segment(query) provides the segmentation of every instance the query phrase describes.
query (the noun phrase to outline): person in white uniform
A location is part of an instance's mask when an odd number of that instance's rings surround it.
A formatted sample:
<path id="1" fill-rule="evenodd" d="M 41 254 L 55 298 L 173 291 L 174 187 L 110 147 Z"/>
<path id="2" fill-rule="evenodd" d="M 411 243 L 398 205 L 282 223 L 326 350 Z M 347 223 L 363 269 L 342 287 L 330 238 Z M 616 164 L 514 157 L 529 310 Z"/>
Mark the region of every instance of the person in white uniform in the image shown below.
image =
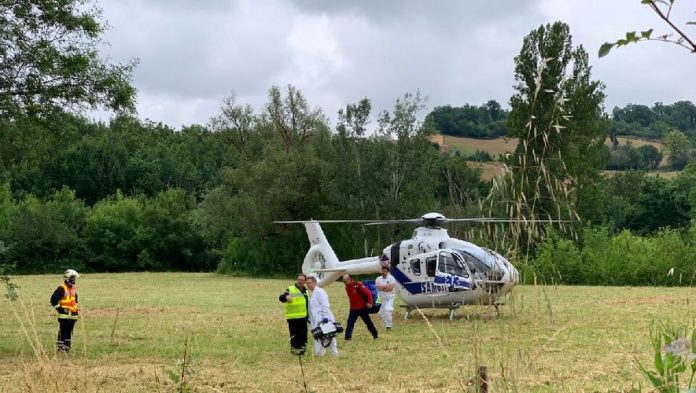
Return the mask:
<path id="1" fill-rule="evenodd" d="M 382 304 L 379 314 L 382 320 L 384 327 L 388 330 L 390 330 L 392 326 L 392 315 L 394 306 L 396 279 L 389 273 L 390 267 L 383 265 L 381 269 L 381 276 L 376 278 L 375 282 Z"/>
<path id="2" fill-rule="evenodd" d="M 334 317 L 331 311 L 328 295 L 324 289 L 318 287 L 316 277 L 310 276 L 307 279 L 306 284 L 311 293 L 309 299 L 309 316 L 312 329 L 316 328 L 320 323 L 333 322 Z M 315 340 L 314 350 L 315 356 L 323 356 L 327 347 L 331 353 L 335 356 L 339 355 L 336 338 L 334 336 L 326 348 L 321 340 Z"/>

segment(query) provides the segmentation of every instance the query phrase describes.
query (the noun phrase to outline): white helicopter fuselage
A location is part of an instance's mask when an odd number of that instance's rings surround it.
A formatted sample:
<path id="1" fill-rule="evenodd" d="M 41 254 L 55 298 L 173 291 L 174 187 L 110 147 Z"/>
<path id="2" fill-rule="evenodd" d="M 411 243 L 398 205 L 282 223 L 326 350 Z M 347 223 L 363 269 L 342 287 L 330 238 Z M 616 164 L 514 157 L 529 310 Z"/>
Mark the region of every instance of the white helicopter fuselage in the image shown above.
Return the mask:
<path id="1" fill-rule="evenodd" d="M 389 261 L 381 261 L 380 257 L 370 257 L 340 262 L 331 248 L 319 224 L 315 221 L 304 222 L 311 245 L 303 264 L 303 273 L 318 276 L 318 286 L 328 286 L 344 274 L 350 275 L 380 273 L 383 263 L 388 263 L 392 274 L 397 281 L 396 292 L 408 309 L 430 307 L 455 309 L 462 305 L 470 305 L 497 304 L 500 298 L 510 291 L 519 281 L 519 275 L 516 269 L 501 255 L 491 250 L 483 248 L 469 242 L 449 237 L 446 229 L 435 227 L 420 227 L 415 230 L 412 238 L 392 244 L 384 249 L 383 254 Z"/>

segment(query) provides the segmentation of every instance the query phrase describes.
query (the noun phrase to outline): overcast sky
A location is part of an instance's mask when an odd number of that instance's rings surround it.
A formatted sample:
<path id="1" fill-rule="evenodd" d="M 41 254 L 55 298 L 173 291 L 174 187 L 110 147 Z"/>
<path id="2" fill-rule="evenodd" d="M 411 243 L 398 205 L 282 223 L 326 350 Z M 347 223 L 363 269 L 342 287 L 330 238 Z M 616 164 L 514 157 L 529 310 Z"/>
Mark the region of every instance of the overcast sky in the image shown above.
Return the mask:
<path id="1" fill-rule="evenodd" d="M 223 97 L 235 95 L 238 101 L 261 110 L 271 86 L 292 84 L 302 90 L 312 107 L 321 107 L 334 123 L 337 110 L 364 97 L 372 99 L 374 112 L 392 108 L 394 101 L 405 93 L 419 91 L 429 97 L 426 112 L 439 105 L 482 104 L 493 98 L 507 108 L 514 81 L 514 58 L 519 52 L 523 37 L 541 24 L 559 20 L 569 23 L 574 45 L 583 45 L 590 54 L 593 78 L 605 81 L 607 97 L 605 106 L 608 110 L 631 103 L 652 104 L 657 101 L 668 103 L 680 100 L 696 101 L 696 84 L 693 80 L 696 56 L 673 44 L 646 42 L 612 51 L 606 58 L 597 59 L 597 50 L 602 43 L 620 38 L 628 31 L 655 28 L 655 34 L 670 31 L 640 0 L 332 0 L 102 0 L 98 3 L 110 26 L 102 52 L 111 62 L 120 63 L 136 58 L 140 61 L 132 78 L 138 91 L 137 108 L 139 117 L 178 127 L 194 123 L 205 124 L 218 113 Z M 692 1 L 677 1 L 673 14 L 681 26 L 694 17 L 695 8 Z M 686 26 L 685 30 L 696 36 L 696 26 Z"/>

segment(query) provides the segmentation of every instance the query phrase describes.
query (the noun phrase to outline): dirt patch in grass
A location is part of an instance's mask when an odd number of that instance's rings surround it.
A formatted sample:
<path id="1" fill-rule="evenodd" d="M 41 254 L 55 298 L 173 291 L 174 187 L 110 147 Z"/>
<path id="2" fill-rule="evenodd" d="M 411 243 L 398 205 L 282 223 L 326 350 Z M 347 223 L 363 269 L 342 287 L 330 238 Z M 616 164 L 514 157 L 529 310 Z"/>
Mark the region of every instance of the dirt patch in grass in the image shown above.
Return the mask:
<path id="1" fill-rule="evenodd" d="M 155 315 L 179 313 L 181 312 L 181 308 L 169 307 L 146 307 L 138 306 L 140 307 L 118 308 L 112 308 L 100 307 L 83 310 L 82 314 L 86 317 L 93 318 L 107 317 L 111 318 L 115 317 L 117 313 L 121 316 L 132 315 Z"/>

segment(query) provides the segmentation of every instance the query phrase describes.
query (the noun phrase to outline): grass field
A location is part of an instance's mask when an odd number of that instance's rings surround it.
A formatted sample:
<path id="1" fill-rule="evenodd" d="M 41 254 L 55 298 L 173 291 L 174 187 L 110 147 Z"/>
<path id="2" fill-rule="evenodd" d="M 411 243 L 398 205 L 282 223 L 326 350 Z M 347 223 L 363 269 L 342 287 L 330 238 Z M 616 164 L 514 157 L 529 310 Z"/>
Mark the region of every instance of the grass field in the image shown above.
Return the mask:
<path id="1" fill-rule="evenodd" d="M 185 391 L 175 384 L 185 363 L 187 385 L 193 392 L 305 392 L 299 359 L 290 355 L 283 309 L 276 297 L 292 280 L 234 278 L 208 274 L 162 273 L 134 273 L 126 274 L 85 274 L 78 283 L 83 315 L 75 329 L 74 353 L 57 357 L 52 353 L 57 325 L 47 304 L 51 293 L 59 283 L 60 276 L 16 276 L 22 303 L 3 302 L 5 312 L 0 324 L 0 392 L 130 392 Z M 303 364 L 309 392 L 447 392 L 476 391 L 467 383 L 480 364 L 488 367 L 491 392 L 624 392 L 644 381 L 635 364 L 634 357 L 649 365 L 651 358 L 649 327 L 656 318 L 690 325 L 696 318 L 696 291 L 692 288 L 614 288 L 551 286 L 524 286 L 516 288 L 498 318 L 491 307 L 472 307 L 460 310 L 455 321 L 449 321 L 444 310 L 428 310 L 406 321 L 395 315 L 395 328 L 373 341 L 360 321 L 351 343 L 339 342 L 340 358 L 307 356 Z M 327 288 L 335 316 L 345 323 L 348 302 L 339 282 Z M 182 362 L 184 350 L 190 338 L 190 361 Z"/>

